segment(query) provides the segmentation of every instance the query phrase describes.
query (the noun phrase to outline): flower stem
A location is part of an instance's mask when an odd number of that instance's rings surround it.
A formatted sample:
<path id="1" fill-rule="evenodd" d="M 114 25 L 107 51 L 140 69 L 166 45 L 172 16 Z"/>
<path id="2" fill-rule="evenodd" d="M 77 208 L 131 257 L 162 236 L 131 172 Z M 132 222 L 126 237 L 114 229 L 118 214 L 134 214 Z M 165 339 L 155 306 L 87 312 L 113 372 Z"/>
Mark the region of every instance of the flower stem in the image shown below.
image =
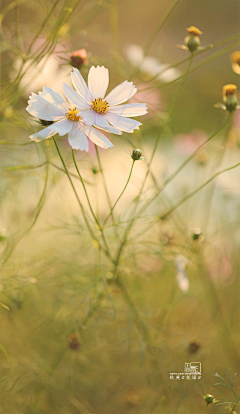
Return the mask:
<path id="1" fill-rule="evenodd" d="M 53 136 L 53 140 L 60 158 L 65 171 L 67 175 L 73 190 L 79 205 L 83 215 L 83 217 L 89 232 L 93 240 L 98 241 L 95 235 L 92 230 L 87 217 L 84 210 L 83 206 L 80 200 L 78 195 L 71 178 L 67 168 L 60 151 L 56 141 L 54 137 Z M 108 258 L 110 256 L 109 253 L 110 252 L 103 247 L 104 246 L 99 245 L 99 248 L 103 249 Z"/>
<path id="2" fill-rule="evenodd" d="M 74 163 L 76 169 L 80 180 L 84 190 L 87 200 L 90 210 L 95 221 L 100 230 L 103 241 L 108 252 L 110 258 L 110 254 L 108 246 L 104 235 L 103 230 L 94 212 L 90 202 L 86 188 L 82 177 L 79 170 L 75 159 L 74 150 L 72 150 L 72 155 Z"/>
<path id="3" fill-rule="evenodd" d="M 207 412 L 208 405 L 207 403 L 204 411 L 204 414 L 208 413 Z"/>
<path id="4" fill-rule="evenodd" d="M 124 188 L 116 201 L 111 209 L 110 213 L 109 214 L 105 220 L 103 226 L 105 225 L 109 218 L 111 216 L 114 209 L 116 205 L 122 196 L 126 189 L 130 180 L 132 174 L 133 168 L 135 161 L 136 160 L 133 160 L 129 176 L 128 177 L 127 181 L 124 187 Z"/>

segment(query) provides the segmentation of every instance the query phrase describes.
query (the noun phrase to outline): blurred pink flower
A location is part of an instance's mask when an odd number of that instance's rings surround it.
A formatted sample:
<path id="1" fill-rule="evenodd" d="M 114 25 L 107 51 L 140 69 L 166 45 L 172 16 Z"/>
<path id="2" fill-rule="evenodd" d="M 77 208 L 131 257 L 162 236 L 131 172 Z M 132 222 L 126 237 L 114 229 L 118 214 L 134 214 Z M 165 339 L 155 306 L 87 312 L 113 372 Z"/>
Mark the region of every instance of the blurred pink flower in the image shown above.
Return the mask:
<path id="1" fill-rule="evenodd" d="M 219 257 L 214 257 L 209 264 L 210 274 L 211 278 L 216 281 L 221 280 L 219 281 L 230 282 L 233 281 L 231 277 L 233 269 L 230 256 L 228 254 L 224 254 Z"/>
<path id="2" fill-rule="evenodd" d="M 173 144 L 177 151 L 185 155 L 190 155 L 202 144 L 207 140 L 207 136 L 205 132 L 201 130 L 193 130 L 193 131 L 187 134 L 177 134 L 173 140 Z"/>
<path id="3" fill-rule="evenodd" d="M 81 49 L 73 52 L 70 57 L 70 62 L 74 68 L 80 69 L 81 68 L 83 64 L 88 64 L 87 55 L 87 53 L 85 49 Z"/>
<path id="4" fill-rule="evenodd" d="M 164 111 L 164 104 L 160 95 L 159 90 L 155 89 L 146 90 L 146 84 L 142 83 L 141 83 L 137 86 L 138 89 L 137 93 L 131 98 L 129 102 L 131 103 L 135 103 L 146 102 L 148 109 L 148 114 L 146 114 L 146 117 L 152 116 L 152 112 Z"/>

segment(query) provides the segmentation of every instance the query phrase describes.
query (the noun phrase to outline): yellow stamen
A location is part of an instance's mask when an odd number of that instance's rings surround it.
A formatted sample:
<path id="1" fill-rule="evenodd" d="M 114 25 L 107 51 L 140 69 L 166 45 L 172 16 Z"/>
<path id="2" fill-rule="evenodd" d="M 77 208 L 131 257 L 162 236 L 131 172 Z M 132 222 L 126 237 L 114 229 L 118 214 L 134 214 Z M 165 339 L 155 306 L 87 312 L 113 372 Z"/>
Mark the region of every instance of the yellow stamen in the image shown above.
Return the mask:
<path id="1" fill-rule="evenodd" d="M 237 86 L 233 84 L 229 84 L 224 86 L 223 87 L 223 97 L 225 97 L 229 95 L 234 95 L 236 94 Z"/>
<path id="2" fill-rule="evenodd" d="M 107 100 L 103 100 L 102 98 L 98 98 L 93 101 L 92 99 L 92 109 L 98 113 L 106 114 L 106 113 L 109 108 L 109 104 Z"/>
<path id="3" fill-rule="evenodd" d="M 76 106 L 75 108 L 71 108 L 71 110 L 69 107 L 68 113 L 67 111 L 66 117 L 72 121 L 79 121 L 81 118 L 81 116 L 76 114 L 80 111 L 76 109 Z"/>
<path id="4" fill-rule="evenodd" d="M 185 30 L 190 34 L 188 35 L 199 36 L 204 33 L 202 32 L 197 28 L 193 26 L 190 27 Z"/>

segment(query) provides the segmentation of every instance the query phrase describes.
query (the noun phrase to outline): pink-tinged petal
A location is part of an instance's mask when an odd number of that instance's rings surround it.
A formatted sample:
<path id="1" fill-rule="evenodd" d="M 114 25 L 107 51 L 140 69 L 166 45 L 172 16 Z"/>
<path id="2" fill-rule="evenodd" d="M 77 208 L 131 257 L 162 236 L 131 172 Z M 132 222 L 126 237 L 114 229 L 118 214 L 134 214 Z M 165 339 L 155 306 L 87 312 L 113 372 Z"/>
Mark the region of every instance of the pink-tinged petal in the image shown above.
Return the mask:
<path id="1" fill-rule="evenodd" d="M 41 141 L 49 138 L 53 136 L 57 133 L 52 127 L 52 125 L 49 125 L 51 126 L 45 128 L 41 130 L 36 133 L 29 136 L 30 139 L 36 142 L 40 142 Z"/>
<path id="2" fill-rule="evenodd" d="M 84 130 L 89 139 L 95 144 L 100 147 L 104 149 L 111 148 L 113 147 L 113 145 L 102 133 L 97 130 L 92 126 L 89 126 L 85 124 L 84 123 L 83 128 Z"/>
<path id="3" fill-rule="evenodd" d="M 92 125 L 95 123 L 97 114 L 94 110 L 88 110 L 90 111 L 85 111 L 81 113 L 82 118 L 87 124 L 91 126 Z"/>
<path id="4" fill-rule="evenodd" d="M 94 100 L 94 98 L 91 94 L 82 76 L 78 70 L 79 69 L 74 68 L 72 74 L 71 72 L 71 76 L 72 82 L 77 92 L 88 104 L 91 104 L 91 100 Z"/>
<path id="5" fill-rule="evenodd" d="M 111 106 L 120 104 L 128 100 L 137 92 L 137 87 L 136 89 L 132 82 L 124 81 L 124 82 L 114 88 L 105 98 Z"/>
<path id="6" fill-rule="evenodd" d="M 44 99 L 43 97 L 34 93 L 33 92 L 29 99 L 28 103 L 28 107 L 26 109 L 31 115 L 43 120 L 53 121 L 58 120 L 59 120 L 65 117 L 65 115 L 64 111 L 58 108 L 58 107 Z"/>
<path id="7" fill-rule="evenodd" d="M 142 125 L 141 123 L 135 120 L 129 118 L 121 117 L 117 115 L 109 113 L 108 114 L 107 112 L 106 117 L 110 124 L 114 125 L 113 126 L 121 131 L 131 133 L 135 130 L 133 129 L 139 129 L 139 126 Z"/>
<path id="8" fill-rule="evenodd" d="M 38 93 L 40 94 L 39 95 L 47 101 L 55 106 L 63 112 L 65 113 L 66 112 L 68 108 L 64 100 L 59 94 L 48 87 L 43 87 L 43 91 Z"/>
<path id="9" fill-rule="evenodd" d="M 108 113 L 113 113 L 113 114 L 125 117 L 134 117 L 143 115 L 147 113 L 147 108 L 146 104 L 142 103 L 132 103 L 134 104 L 129 104 L 123 105 L 113 106 L 109 108 Z"/>
<path id="10" fill-rule="evenodd" d="M 80 122 L 73 122 L 73 126 L 72 129 L 68 135 L 68 139 L 70 146 L 74 149 L 88 152 L 89 150 L 89 145 L 88 140 Z"/>
<path id="11" fill-rule="evenodd" d="M 98 97 L 104 98 L 109 82 L 109 74 L 108 69 L 103 66 L 102 67 L 98 66 L 96 67 L 92 66 L 90 69 L 88 76 L 88 86 L 91 93 L 94 97 L 95 98 L 100 98 Z"/>
<path id="12" fill-rule="evenodd" d="M 72 128 L 74 123 L 78 123 L 76 122 L 74 122 L 68 119 L 63 119 L 65 120 L 62 120 L 53 124 L 52 127 L 56 132 L 57 133 L 61 136 L 63 136 L 67 134 L 71 131 Z"/>
<path id="13" fill-rule="evenodd" d="M 106 131 L 112 133 L 119 135 L 122 135 L 122 133 L 117 129 L 111 126 L 108 122 L 105 116 L 105 115 L 97 113 L 96 116 L 95 123 L 94 121 L 94 126 L 98 126 L 97 127 Z"/>
<path id="14" fill-rule="evenodd" d="M 91 105 L 85 100 L 74 90 L 68 85 L 65 82 L 63 85 L 64 93 L 68 100 L 75 105 L 76 105 L 77 108 L 81 110 L 82 109 L 91 109 Z"/>

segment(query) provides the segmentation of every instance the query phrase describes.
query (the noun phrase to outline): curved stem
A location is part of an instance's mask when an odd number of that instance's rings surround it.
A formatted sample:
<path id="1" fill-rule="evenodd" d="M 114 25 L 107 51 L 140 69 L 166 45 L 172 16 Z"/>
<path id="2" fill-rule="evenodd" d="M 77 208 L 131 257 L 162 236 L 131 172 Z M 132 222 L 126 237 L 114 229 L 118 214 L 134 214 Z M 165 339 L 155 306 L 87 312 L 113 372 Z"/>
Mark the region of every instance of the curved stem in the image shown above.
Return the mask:
<path id="1" fill-rule="evenodd" d="M 86 188 L 82 177 L 79 170 L 75 159 L 74 150 L 72 150 L 72 155 L 74 163 L 76 169 L 80 180 L 84 190 L 87 200 L 90 210 L 95 221 L 100 230 L 103 241 L 108 252 L 109 252 L 109 249 L 104 235 L 103 230 L 94 212 L 90 202 Z M 110 252 L 109 255 L 110 257 Z"/>
<path id="2" fill-rule="evenodd" d="M 124 187 L 124 188 L 116 201 L 111 209 L 110 213 L 109 214 L 105 220 L 103 224 L 103 228 L 112 214 L 112 213 L 116 205 L 122 196 L 126 189 L 131 177 L 135 161 L 134 159 L 131 167 L 130 173 L 128 177 L 127 181 Z"/>
<path id="3" fill-rule="evenodd" d="M 65 171 L 67 175 L 73 190 L 79 205 L 83 215 L 83 217 L 89 232 L 93 240 L 98 242 L 99 243 L 89 223 L 88 219 L 86 215 L 82 204 L 80 200 L 78 195 L 71 178 L 67 168 L 60 151 L 56 141 L 54 137 L 53 136 L 53 140 L 57 150 L 58 154 L 60 158 Z M 99 245 L 99 248 L 103 249 L 103 250 L 107 256 L 108 257 L 110 257 L 109 251 L 104 248 L 103 246 Z"/>
<path id="4" fill-rule="evenodd" d="M 171 116 L 177 101 L 179 97 L 186 79 L 191 67 L 192 62 L 193 58 L 192 54 L 191 59 L 189 65 L 179 86 L 170 107 L 167 119 L 166 120 L 162 131 L 157 138 L 154 147 L 148 166 L 148 168 L 143 181 L 136 203 L 133 213 L 133 217 L 128 226 L 123 237 L 123 239 L 117 253 L 115 261 L 115 270 L 118 267 L 121 254 L 125 245 L 127 241 L 128 235 L 135 221 L 135 215 L 140 199 L 140 197 L 143 191 L 146 180 L 150 171 L 150 167 L 156 151 L 158 146 L 159 141 L 162 135 L 165 131 L 168 125 Z"/>
<path id="5" fill-rule="evenodd" d="M 219 175 L 223 173 L 231 170 L 239 166 L 240 164 L 239 162 L 231 167 L 229 167 L 220 171 L 216 173 L 209 179 L 203 184 L 186 196 L 181 200 L 173 207 L 166 213 L 162 216 L 159 218 L 162 219 L 166 217 L 166 216 L 176 209 L 186 201 L 196 194 Z"/>

